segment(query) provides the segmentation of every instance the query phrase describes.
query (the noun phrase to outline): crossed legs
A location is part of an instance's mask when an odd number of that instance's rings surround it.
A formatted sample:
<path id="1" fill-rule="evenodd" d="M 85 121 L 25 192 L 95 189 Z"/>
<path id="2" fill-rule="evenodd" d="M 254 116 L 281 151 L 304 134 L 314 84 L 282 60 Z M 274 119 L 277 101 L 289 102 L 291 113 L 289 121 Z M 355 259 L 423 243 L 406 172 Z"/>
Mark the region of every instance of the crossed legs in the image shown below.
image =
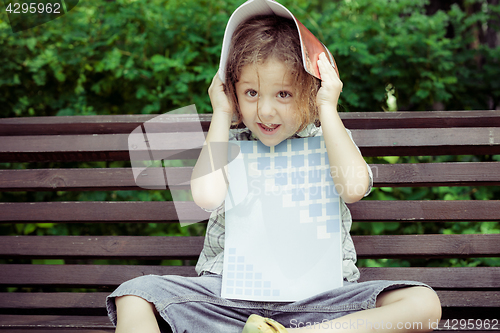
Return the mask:
<path id="1" fill-rule="evenodd" d="M 431 332 L 441 317 L 441 305 L 437 296 L 430 288 L 416 286 L 382 292 L 377 298 L 376 308 L 356 312 L 322 324 L 300 328 L 291 328 L 287 329 L 289 333 L 296 332 L 339 332 L 339 328 L 344 332 L 362 333 L 369 332 L 389 331 L 393 333 L 424 332 Z M 147 332 L 156 333 L 160 332 L 153 305 L 140 297 L 134 296 L 122 296 L 115 299 L 118 320 L 116 329 L 117 333 Z"/>

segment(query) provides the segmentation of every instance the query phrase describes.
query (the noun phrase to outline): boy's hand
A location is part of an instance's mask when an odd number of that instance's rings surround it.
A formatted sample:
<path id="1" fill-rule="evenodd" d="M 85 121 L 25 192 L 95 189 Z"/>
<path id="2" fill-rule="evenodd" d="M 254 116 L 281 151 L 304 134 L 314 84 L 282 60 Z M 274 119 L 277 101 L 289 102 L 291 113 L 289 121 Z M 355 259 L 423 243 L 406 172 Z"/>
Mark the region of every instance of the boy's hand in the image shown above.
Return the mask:
<path id="1" fill-rule="evenodd" d="M 339 78 L 335 70 L 327 58 L 324 52 L 322 52 L 319 57 L 318 64 L 319 71 L 322 79 L 321 86 L 317 94 L 317 98 L 316 102 L 320 112 L 321 112 L 322 107 L 326 106 L 332 108 L 337 109 L 337 105 L 340 93 L 342 91 L 343 83 Z"/>
<path id="2" fill-rule="evenodd" d="M 218 72 L 217 72 L 214 77 L 208 91 L 212 106 L 214 114 L 222 112 L 228 114 L 231 120 L 233 112 L 233 108 L 231 104 L 230 100 L 224 91 L 224 85 L 220 79 Z"/>

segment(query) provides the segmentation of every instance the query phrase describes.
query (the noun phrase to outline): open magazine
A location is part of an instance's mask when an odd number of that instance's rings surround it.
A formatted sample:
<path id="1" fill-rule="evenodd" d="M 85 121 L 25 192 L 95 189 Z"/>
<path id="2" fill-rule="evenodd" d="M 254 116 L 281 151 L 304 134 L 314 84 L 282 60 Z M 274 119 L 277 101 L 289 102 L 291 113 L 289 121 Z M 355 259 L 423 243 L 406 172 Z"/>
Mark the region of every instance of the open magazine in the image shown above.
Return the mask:
<path id="1" fill-rule="evenodd" d="M 301 43 L 302 54 L 304 69 L 310 74 L 321 80 L 317 60 L 323 51 L 339 76 L 338 68 L 332 55 L 328 49 L 284 6 L 275 1 L 269 0 L 249 0 L 242 4 L 231 16 L 226 27 L 222 49 L 220 63 L 220 69 L 219 73 L 223 82 L 225 82 L 225 75 L 224 71 L 229 51 L 231 37 L 238 24 L 253 16 L 260 15 L 276 15 L 288 18 L 293 18 L 298 30 Z"/>
<path id="2" fill-rule="evenodd" d="M 312 137 L 286 140 L 274 147 L 267 147 L 259 141 L 238 141 L 241 150 L 239 156 L 228 164 L 229 187 L 225 205 L 225 245 L 222 290 L 222 298 L 262 301 L 297 301 L 342 286 L 342 257 L 340 200 L 329 172 L 329 163 L 323 136 Z"/>

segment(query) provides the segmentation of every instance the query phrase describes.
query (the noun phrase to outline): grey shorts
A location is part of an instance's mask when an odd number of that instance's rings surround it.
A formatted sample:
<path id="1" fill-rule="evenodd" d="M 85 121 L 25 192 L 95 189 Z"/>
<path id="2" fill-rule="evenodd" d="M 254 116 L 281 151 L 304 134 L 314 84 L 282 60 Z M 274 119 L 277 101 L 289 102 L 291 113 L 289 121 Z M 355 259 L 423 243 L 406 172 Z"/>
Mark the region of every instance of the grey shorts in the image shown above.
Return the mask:
<path id="1" fill-rule="evenodd" d="M 300 301 L 289 303 L 265 302 L 231 300 L 221 298 L 221 275 L 206 273 L 199 277 L 163 276 L 149 275 L 136 278 L 122 284 L 112 294 L 107 297 L 107 309 L 110 320 L 116 325 L 116 310 L 114 298 L 126 295 L 133 295 L 138 296 L 154 304 L 159 314 L 170 327 L 173 333 L 194 332 L 240 333 L 246 321 L 251 314 L 257 314 L 261 316 L 271 318 L 290 328 L 318 324 L 358 311 L 376 307 L 376 297 L 383 291 L 411 286 L 423 286 L 430 287 L 420 282 L 406 281 L 371 281 L 358 283 L 345 281 L 344 286 Z"/>

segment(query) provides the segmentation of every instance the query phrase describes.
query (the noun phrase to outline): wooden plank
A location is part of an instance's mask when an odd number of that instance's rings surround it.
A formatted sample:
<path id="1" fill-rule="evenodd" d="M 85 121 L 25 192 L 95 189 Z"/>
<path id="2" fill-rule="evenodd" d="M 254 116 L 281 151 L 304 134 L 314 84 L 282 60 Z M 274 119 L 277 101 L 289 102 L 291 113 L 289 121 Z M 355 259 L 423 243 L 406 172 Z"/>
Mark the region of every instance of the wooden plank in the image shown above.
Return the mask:
<path id="1" fill-rule="evenodd" d="M 210 213 L 205 211 L 200 208 L 193 202 L 166 202 L 162 201 L 146 202 L 135 201 L 95 202 L 73 201 L 75 202 L 44 202 L 22 203 L 0 203 L 0 210 L 2 213 L 0 216 L 0 222 L 30 223 L 37 222 L 71 223 L 74 222 L 107 222 L 111 223 L 122 222 L 178 222 L 177 211 L 195 221 L 201 221 L 208 220 Z"/>
<path id="2" fill-rule="evenodd" d="M 15 332 L 21 332 L 17 329 L 36 329 L 35 332 L 39 332 L 38 329 L 61 329 L 63 328 L 76 330 L 81 329 L 112 329 L 113 327 L 107 316 L 72 316 L 50 315 L 0 315 L 0 328 L 9 329 L 15 329 Z"/>
<path id="3" fill-rule="evenodd" d="M 23 135 L 52 135 L 75 134 L 106 134 L 129 133 L 145 122 L 158 115 L 102 115 L 100 116 L 68 116 L 46 117 L 21 117 L 0 119 L 0 136 Z M 483 127 L 500 126 L 500 112 L 493 110 L 488 111 L 476 110 L 474 111 L 435 111 L 403 112 L 343 112 L 339 114 L 345 126 L 350 129 L 404 128 L 433 128 L 466 127 Z M 191 115 L 169 115 L 166 119 L 173 121 L 166 125 L 164 130 L 181 131 L 188 131 L 193 129 L 191 124 L 201 122 L 204 130 L 208 130 L 212 114 L 199 114 L 199 119 Z"/>
<path id="4" fill-rule="evenodd" d="M 40 287 L 44 286 L 59 287 L 83 287 L 96 288 L 111 287 L 115 288 L 122 283 L 133 278 L 149 274 L 162 275 L 197 276 L 194 266 L 170 266 L 118 265 L 24 265 L 10 264 L 8 265 L 1 265 L 0 285 L 11 286 L 35 286 Z"/>
<path id="5" fill-rule="evenodd" d="M 496 186 L 500 185 L 500 162 L 452 162 L 448 163 L 392 164 L 370 164 L 374 178 L 374 186 L 379 187 L 416 187 L 439 186 Z"/>
<path id="6" fill-rule="evenodd" d="M 147 177 L 141 176 L 141 187 L 137 186 L 132 168 L 89 168 L 67 169 L 40 169 L 0 170 L 0 191 L 87 191 L 94 190 L 98 191 L 119 190 L 139 190 L 146 185 L 148 189 L 189 189 L 189 183 L 193 167 L 175 167 L 167 168 L 167 174 L 172 176 L 165 181 L 165 174 L 163 168 L 152 167 L 147 170 Z M 394 164 L 371 164 L 375 187 L 393 187 L 450 186 L 500 186 L 500 162 L 451 162 L 449 163 Z"/>
<path id="7" fill-rule="evenodd" d="M 400 280 L 419 281 L 427 284 L 435 289 L 500 289 L 500 267 L 360 267 L 360 277 L 359 282 L 374 280 Z"/>
<path id="8" fill-rule="evenodd" d="M 128 134 L 106 134 L 102 135 L 95 134 L 91 135 L 64 135 L 42 136 L 10 136 L 0 137 L 1 144 L 0 149 L 0 162 L 27 162 L 78 161 L 130 161 Z M 135 158 L 140 161 L 150 161 L 150 152 L 160 160 L 172 158 L 197 159 L 201 150 L 191 148 L 203 146 L 203 141 L 197 143 L 193 141 L 192 133 L 155 133 L 148 135 L 149 141 L 162 142 L 162 148 L 147 150 L 148 144 L 143 140 L 142 145 L 131 144 L 130 148 L 134 153 Z"/>
<path id="9" fill-rule="evenodd" d="M 431 221 L 435 222 L 444 221 L 498 221 L 500 218 L 500 212 L 499 208 L 500 200 L 463 200 L 449 201 L 443 200 L 403 201 L 399 200 L 393 201 L 363 200 L 348 205 L 354 221 L 363 222 L 373 221 L 374 222 L 394 221 L 401 222 L 418 222 Z"/>
<path id="10" fill-rule="evenodd" d="M 35 328 L 37 333 L 55 332 L 50 329 L 56 329 L 56 332 L 60 332 L 64 333 L 69 332 L 94 333 L 109 332 L 115 331 L 107 316 L 58 316 L 28 315 L 0 315 L 0 329 L 14 329 L 18 333 L 31 333 Z M 463 330 L 458 329 L 450 330 L 451 321 L 447 323 L 445 319 L 439 322 L 437 331 L 444 332 L 451 331 L 457 333 L 465 332 L 484 333 L 491 333 L 493 330 L 483 330 L 479 329 Z M 477 328 L 482 327 L 484 325 L 481 321 L 481 327 L 478 322 Z M 457 323 L 456 328 L 461 326 Z M 469 315 L 469 318 L 476 318 Z M 448 323 L 448 328 L 445 327 Z"/>
<path id="11" fill-rule="evenodd" d="M 454 258 L 465 257 L 500 256 L 500 234 L 482 235 L 484 234 L 464 234 L 462 235 L 393 235 L 371 236 L 353 236 L 353 241 L 359 258 L 416 258 L 420 257 L 425 258 L 454 257 Z"/>
<path id="12" fill-rule="evenodd" d="M 84 333 L 94 333 L 113 332 L 114 330 L 108 318 L 104 316 L 43 316 L 37 315 L 33 316 L 19 315 L 0 315 L 0 330 L 4 329 L 15 329 L 15 333 L 33 333 L 31 332 L 44 333 L 54 332 L 63 333 L 77 332 Z M 457 329 L 453 330 L 449 330 L 451 322 L 448 322 L 448 329 L 446 325 L 446 320 L 441 320 L 436 331 L 443 332 L 449 332 L 459 333 L 463 332 L 486 333 L 491 333 L 493 330 L 483 330 L 479 329 L 463 330 Z M 457 323 L 456 328 L 461 327 Z M 478 324 L 478 327 L 483 327 Z M 36 331 L 31 330 L 36 328 Z"/>
<path id="13" fill-rule="evenodd" d="M 7 286 L 30 287 L 66 287 L 115 288 L 122 283 L 133 278 L 149 274 L 164 275 L 197 276 L 193 266 L 172 266 L 112 265 L 25 265 L 9 264 L 0 266 L 1 273 L 0 278 L 0 285 Z M 359 282 L 374 280 L 406 280 L 423 282 L 436 289 L 500 289 L 500 267 L 382 267 L 360 267 L 361 277 Z"/>
<path id="14" fill-rule="evenodd" d="M 110 333 L 115 332 L 115 327 L 101 328 L 62 328 L 58 327 L 53 329 L 48 327 L 48 329 L 37 327 L 36 329 L 26 328 L 22 328 L 16 327 L 14 333 Z M 12 332 L 10 328 L 3 329 L 3 328 L 0 322 L 0 332 Z M 88 316 L 82 316 L 84 318 Z M 168 331 L 165 332 L 168 333 Z"/>
<path id="15" fill-rule="evenodd" d="M 423 155 L 429 155 L 500 154 L 500 128 L 489 127 L 479 128 L 453 128 L 393 129 L 353 130 L 353 137 L 360 148 L 364 156 L 379 156 L 396 155 L 400 156 Z M 34 162 L 57 161 L 99 161 L 130 160 L 128 141 L 129 134 L 94 134 L 90 135 L 18 136 L 6 136 L 0 137 L 0 162 Z M 163 146 L 154 148 L 150 152 L 159 159 L 168 159 L 177 158 L 196 159 L 199 155 L 199 149 L 191 149 L 195 147 L 201 147 L 204 142 L 194 142 L 192 133 L 181 132 L 181 133 L 155 133 L 148 135 L 149 143 L 161 142 Z M 131 145 L 131 150 L 142 160 L 149 160 L 150 151 L 147 150 L 147 143 L 136 145 Z"/>
<path id="16" fill-rule="evenodd" d="M 360 130 L 352 131 L 353 138 L 359 147 L 364 156 L 390 156 L 447 155 L 464 155 L 471 154 L 475 155 L 488 154 L 500 154 L 500 128 L 490 127 L 483 128 L 445 128 L 435 129 L 431 128 L 413 129 L 390 129 Z"/>
<path id="17" fill-rule="evenodd" d="M 46 329 L 37 327 L 36 329 L 26 328 L 20 328 L 16 327 L 14 332 L 17 333 L 110 333 L 115 332 L 115 328 L 111 327 L 107 328 L 98 328 L 100 329 L 86 328 L 58 328 L 52 329 L 50 328 Z M 12 332 L 10 328 L 3 329 L 0 323 L 0 332 Z M 167 330 L 166 333 L 170 333 Z"/>
<path id="18" fill-rule="evenodd" d="M 97 116 L 67 116 L 25 117 L 6 118 L 0 119 L 0 136 L 43 135 L 109 134 L 128 134 L 146 122 L 158 116 L 159 115 L 101 115 Z M 191 132 L 199 130 L 200 122 L 203 129 L 208 131 L 212 116 L 211 114 L 183 115 L 162 115 L 162 122 L 148 125 L 149 131 L 166 132 Z M 488 117 L 486 113 L 485 117 L 491 121 L 494 121 L 495 117 Z"/>
<path id="19" fill-rule="evenodd" d="M 73 258 L 84 259 L 115 259 L 120 258 L 157 260 L 166 259 L 197 259 L 202 249 L 204 237 L 200 236 L 186 237 L 170 236 L 166 237 L 156 236 L 0 236 L 0 258 L 51 258 L 68 259 Z M 474 234 L 452 235 L 430 234 L 432 235 L 394 235 L 372 236 L 352 236 L 358 258 L 433 258 L 452 257 L 456 258 L 500 256 L 500 234 Z"/>
<path id="20" fill-rule="evenodd" d="M 164 190 L 167 189 L 190 189 L 189 185 L 193 167 L 172 167 L 166 168 L 169 176 L 167 183 L 165 180 L 165 174 L 163 168 L 155 167 L 150 167 L 146 172 L 142 172 L 139 186 L 137 185 L 132 168 L 86 168 L 64 169 L 35 169 L 13 170 L 0 170 L 0 191 L 96 191 L 129 190 L 154 189 Z"/>
<path id="21" fill-rule="evenodd" d="M 396 128 L 440 128 L 463 127 L 500 127 L 500 111 L 478 111 L 428 111 L 390 112 L 360 112 L 338 113 L 347 129 L 373 129 Z"/>
<path id="22" fill-rule="evenodd" d="M 139 258 L 155 260 L 172 259 L 197 259 L 202 250 L 204 237 L 200 236 L 187 237 L 175 236 L 59 236 L 0 236 L 0 257 L 7 258 L 59 258 L 63 259 L 70 258 Z"/>
<path id="23" fill-rule="evenodd" d="M 175 202 L 153 201 L 149 202 L 133 201 L 104 201 L 100 202 L 85 201 L 73 202 L 56 202 L 0 203 L 0 223 L 31 223 L 35 222 L 60 223 L 89 222 L 112 223 L 142 222 L 169 223 L 178 221 L 177 212 L 182 214 L 184 221 L 201 221 L 208 220 L 210 213 L 201 209 L 193 202 Z M 417 222 L 500 221 L 500 200 L 460 200 L 454 201 L 438 200 L 406 201 L 402 200 L 394 201 L 363 200 L 348 205 L 354 222 L 382 222 L 386 221 L 405 222 Z"/>
<path id="24" fill-rule="evenodd" d="M 110 293 L 102 292 L 80 293 L 69 293 L 65 292 L 51 293 L 41 293 L 0 293 L 0 309 L 101 309 L 105 308 L 106 298 Z M 442 307 L 479 307 L 483 308 L 492 307 L 500 307 L 500 291 L 460 291 L 438 290 L 437 293 L 440 299 Z"/>
<path id="25" fill-rule="evenodd" d="M 500 308 L 500 291 L 462 291 L 438 290 L 437 293 L 441 301 L 442 307 L 479 307 L 483 308 L 490 307 Z"/>

